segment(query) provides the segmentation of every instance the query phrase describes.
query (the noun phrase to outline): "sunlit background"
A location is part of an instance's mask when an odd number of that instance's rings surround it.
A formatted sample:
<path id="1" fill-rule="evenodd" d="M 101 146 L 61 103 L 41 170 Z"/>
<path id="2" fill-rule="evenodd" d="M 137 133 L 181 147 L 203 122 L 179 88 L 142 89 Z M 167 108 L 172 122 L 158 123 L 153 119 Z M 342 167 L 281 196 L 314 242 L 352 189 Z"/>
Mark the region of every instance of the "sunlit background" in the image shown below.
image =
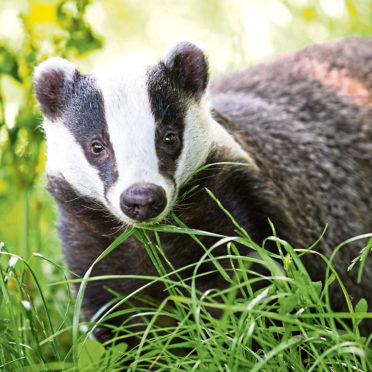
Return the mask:
<path id="1" fill-rule="evenodd" d="M 0 241 L 4 241 L 8 250 L 27 256 L 34 252 L 46 249 L 57 257 L 61 254 L 54 230 L 55 214 L 53 204 L 44 190 L 45 178 L 44 171 L 45 151 L 42 132 L 38 126 L 42 119 L 33 95 L 32 74 L 34 66 L 51 55 L 59 55 L 71 60 L 84 72 L 88 72 L 114 58 L 131 57 L 151 63 L 157 60 L 169 44 L 176 40 L 185 38 L 199 41 L 204 46 L 209 58 L 212 76 L 256 63 L 279 54 L 297 49 L 307 44 L 354 35 L 372 35 L 372 0 L 366 0 L 175 0 L 153 0 L 149 1 L 127 0 L 1 0 L 0 5 L 0 219 Z"/>

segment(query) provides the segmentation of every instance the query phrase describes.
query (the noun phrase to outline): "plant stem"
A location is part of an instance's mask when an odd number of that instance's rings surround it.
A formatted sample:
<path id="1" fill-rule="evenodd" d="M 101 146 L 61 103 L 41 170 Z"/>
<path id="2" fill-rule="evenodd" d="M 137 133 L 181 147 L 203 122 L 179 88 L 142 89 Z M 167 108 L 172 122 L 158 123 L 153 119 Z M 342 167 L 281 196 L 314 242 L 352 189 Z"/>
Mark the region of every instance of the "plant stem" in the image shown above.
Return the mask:
<path id="1" fill-rule="evenodd" d="M 29 198 L 30 200 L 29 190 L 25 190 L 23 194 L 22 216 L 21 225 L 21 231 L 22 247 L 23 257 L 29 258 L 31 253 L 30 250 L 29 233 L 30 229 L 29 222 L 29 215 L 30 211 Z"/>

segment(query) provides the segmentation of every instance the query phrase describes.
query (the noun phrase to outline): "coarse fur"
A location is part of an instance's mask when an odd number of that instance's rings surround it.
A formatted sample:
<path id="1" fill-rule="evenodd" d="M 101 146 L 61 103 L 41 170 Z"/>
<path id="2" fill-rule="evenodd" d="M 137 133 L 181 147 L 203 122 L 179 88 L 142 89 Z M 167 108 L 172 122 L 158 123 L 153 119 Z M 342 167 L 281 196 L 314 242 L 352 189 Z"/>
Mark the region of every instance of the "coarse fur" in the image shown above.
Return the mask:
<path id="1" fill-rule="evenodd" d="M 228 235 L 235 235 L 233 224 L 206 192 L 207 187 L 258 244 L 272 233 L 267 219 L 273 222 L 279 237 L 287 240 L 296 248 L 307 248 L 319 238 L 326 224 L 328 229 L 316 249 L 330 258 L 335 247 L 348 238 L 372 231 L 372 40 L 353 37 L 344 41 L 310 46 L 300 51 L 218 79 L 207 87 L 208 75 L 206 58 L 200 48 L 190 42 L 183 42 L 170 49 L 157 65 L 140 67 L 123 65 L 118 69 L 108 69 L 93 75 L 81 75 L 70 62 L 59 59 L 51 59 L 41 64 L 35 72 L 35 87 L 38 100 L 45 116 L 44 126 L 48 148 L 48 189 L 57 202 L 59 215 L 59 231 L 67 264 L 72 271 L 82 276 L 98 256 L 127 226 L 142 223 L 126 215 L 120 205 L 121 193 L 133 185 L 154 184 L 165 190 L 166 206 L 158 216 L 143 222 L 156 223 L 165 219 L 173 208 L 176 214 L 188 227 Z M 141 243 L 132 236 L 95 266 L 92 275 L 119 274 L 156 275 L 156 271 Z M 362 283 L 357 283 L 355 270 L 348 273 L 347 268 L 365 242 L 346 245 L 337 255 L 333 263 L 355 303 L 363 296 L 372 305 L 370 258 L 367 261 Z M 87 320 L 112 298 L 104 285 L 122 294 L 131 293 L 145 283 L 134 279 L 89 282 L 84 298 L 84 312 Z M 204 252 L 189 236 L 161 233 L 161 244 L 167 256 L 176 269 L 197 261 Z M 324 280 L 325 263 L 314 255 L 307 255 L 304 262 L 314 280 Z M 184 184 L 191 174 L 203 164 L 219 162 L 245 162 L 256 166 L 222 165 L 209 167 Z M 201 291 L 223 285 L 217 277 L 210 275 L 197 282 Z M 166 296 L 161 285 L 157 284 L 143 290 L 142 294 L 160 300 Z M 342 292 L 334 289 L 332 304 L 336 310 L 346 310 Z M 92 155 L 91 150 L 94 140 L 104 145 L 104 151 L 98 156 Z M 164 140 L 169 132 L 176 136 L 176 143 L 169 147 Z M 196 191 L 176 203 L 179 196 L 197 184 Z M 365 321 L 363 332 L 368 335 L 372 329 L 372 322 Z M 102 340 L 110 338 L 110 330 L 104 330 L 97 336 Z M 213 238 L 199 237 L 207 247 L 214 243 Z M 124 320 L 116 318 L 112 322 L 118 325 Z"/>

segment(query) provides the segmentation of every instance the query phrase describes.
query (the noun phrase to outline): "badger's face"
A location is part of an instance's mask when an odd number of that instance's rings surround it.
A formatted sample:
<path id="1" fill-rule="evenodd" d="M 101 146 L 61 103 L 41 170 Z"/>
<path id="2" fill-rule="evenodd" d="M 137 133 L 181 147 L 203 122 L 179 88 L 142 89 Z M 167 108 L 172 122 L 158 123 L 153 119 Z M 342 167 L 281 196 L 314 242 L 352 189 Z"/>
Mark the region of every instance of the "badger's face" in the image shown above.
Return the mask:
<path id="1" fill-rule="evenodd" d="M 189 175 L 205 161 L 210 147 L 210 118 L 208 110 L 203 103 L 203 96 L 208 80 L 207 64 L 203 52 L 192 43 L 182 42 L 171 49 L 157 66 L 132 68 L 123 64 L 119 69 L 108 69 L 93 75 L 81 75 L 73 64 L 60 58 L 52 58 L 44 62 L 36 69 L 34 78 L 36 94 L 45 118 L 43 125 L 47 136 L 48 156 L 47 171 L 49 175 L 64 178 L 77 193 L 84 197 L 92 198 L 102 204 L 121 221 L 131 225 L 158 222 L 167 215 L 175 202 L 179 188 Z"/>

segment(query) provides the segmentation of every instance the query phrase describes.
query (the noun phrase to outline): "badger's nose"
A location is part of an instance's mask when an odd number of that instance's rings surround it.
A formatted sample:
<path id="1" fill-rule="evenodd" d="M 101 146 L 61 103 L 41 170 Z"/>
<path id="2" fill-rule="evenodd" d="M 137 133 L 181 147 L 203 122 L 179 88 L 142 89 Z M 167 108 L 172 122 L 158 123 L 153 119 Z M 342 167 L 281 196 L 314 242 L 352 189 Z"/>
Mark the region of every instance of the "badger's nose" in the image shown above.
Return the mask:
<path id="1" fill-rule="evenodd" d="M 163 188 L 154 184 L 145 183 L 143 184 L 137 184 L 130 187 L 121 194 L 120 202 L 120 206 L 123 212 L 129 217 L 138 221 L 142 221 L 156 217 L 163 211 L 166 205 L 166 194 Z"/>

